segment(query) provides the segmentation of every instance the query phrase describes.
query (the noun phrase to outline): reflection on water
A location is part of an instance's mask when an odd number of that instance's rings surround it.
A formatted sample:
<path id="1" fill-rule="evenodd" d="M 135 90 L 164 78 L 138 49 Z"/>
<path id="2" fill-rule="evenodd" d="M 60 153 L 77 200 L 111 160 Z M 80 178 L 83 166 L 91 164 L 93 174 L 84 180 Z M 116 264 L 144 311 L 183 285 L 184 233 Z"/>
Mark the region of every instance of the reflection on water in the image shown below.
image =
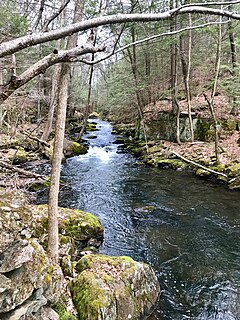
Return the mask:
<path id="1" fill-rule="evenodd" d="M 134 158 L 127 154 L 117 153 L 117 146 L 113 144 L 114 137 L 111 133 L 111 127 L 107 122 L 99 121 L 97 135 L 97 139 L 89 139 L 90 145 L 89 154 L 69 159 L 63 170 L 63 176 L 71 183 L 71 187 L 61 193 L 61 205 L 82 209 L 96 214 L 100 219 L 105 229 L 105 235 L 104 242 L 101 248 L 102 253 L 113 255 L 129 255 L 135 259 L 147 262 L 152 265 L 158 275 L 162 291 L 161 298 L 157 309 L 150 319 L 180 320 L 185 319 L 210 320 L 235 320 L 240 319 L 240 201 L 239 194 L 227 191 L 223 187 L 199 180 L 189 174 L 136 166 Z"/>

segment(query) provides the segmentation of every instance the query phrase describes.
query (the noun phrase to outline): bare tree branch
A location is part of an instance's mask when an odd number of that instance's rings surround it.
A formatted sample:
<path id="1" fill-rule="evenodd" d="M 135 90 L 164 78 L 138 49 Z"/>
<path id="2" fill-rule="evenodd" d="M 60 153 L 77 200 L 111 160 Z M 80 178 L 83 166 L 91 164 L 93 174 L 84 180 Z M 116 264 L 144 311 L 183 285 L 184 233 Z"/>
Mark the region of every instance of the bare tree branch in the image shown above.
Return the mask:
<path id="1" fill-rule="evenodd" d="M 82 59 L 79 60 L 79 62 L 82 62 L 89 65 L 96 64 L 105 60 L 116 54 L 125 50 L 134 45 L 139 45 L 145 43 L 143 42 L 148 42 L 165 36 L 169 36 L 181 33 L 186 31 L 203 28 L 209 26 L 214 25 L 225 24 L 229 23 L 229 21 L 221 22 L 217 21 L 215 22 L 211 22 L 203 24 L 190 27 L 188 27 L 173 31 L 169 32 L 165 32 L 160 34 L 154 35 L 150 37 L 139 40 L 126 45 L 116 50 L 115 51 L 116 45 L 114 47 L 111 53 L 104 57 L 98 60 L 93 61 L 93 62 L 88 60 Z"/>
<path id="2" fill-rule="evenodd" d="M 63 11 L 70 1 L 71 0 L 66 0 L 65 3 L 62 4 L 58 11 L 51 16 L 45 23 L 43 27 L 43 32 L 46 32 L 48 29 L 49 24 L 60 15 L 62 11 Z"/>
<path id="3" fill-rule="evenodd" d="M 42 17 L 43 9 L 44 11 L 45 0 L 41 0 L 41 2 L 39 12 L 37 18 L 37 19 L 34 25 L 33 30 L 36 30 L 40 21 L 41 21 Z"/>
<path id="4" fill-rule="evenodd" d="M 13 76 L 10 81 L 10 82 L 5 85 L 0 86 L 0 104 L 6 100 L 14 91 L 22 86 L 38 75 L 45 72 L 49 67 L 57 63 L 62 62 L 72 62 L 77 61 L 77 57 L 83 55 L 87 53 L 96 53 L 102 51 L 104 51 L 105 47 L 100 47 L 86 46 L 88 47 L 75 48 L 67 50 L 56 51 L 56 53 L 52 53 L 37 62 L 29 68 L 19 76 Z"/>
<path id="5" fill-rule="evenodd" d="M 97 27 L 103 25 L 131 22 L 144 22 L 164 20 L 170 19 L 176 15 L 188 13 L 196 14 L 195 13 L 207 15 L 206 14 L 212 15 L 223 16 L 237 20 L 240 20 L 240 14 L 225 10 L 220 9 L 208 8 L 201 6 L 189 6 L 187 7 L 181 7 L 164 12 L 159 13 L 141 14 L 121 14 L 105 16 L 98 17 L 93 19 L 80 22 L 55 30 L 43 33 L 36 33 L 28 35 L 12 40 L 5 42 L 0 45 L 0 58 L 10 54 L 14 53 L 27 47 L 46 42 L 53 40 L 59 39 L 73 34 L 80 31 L 86 30 Z M 235 2 L 240 4 L 240 0 Z"/>

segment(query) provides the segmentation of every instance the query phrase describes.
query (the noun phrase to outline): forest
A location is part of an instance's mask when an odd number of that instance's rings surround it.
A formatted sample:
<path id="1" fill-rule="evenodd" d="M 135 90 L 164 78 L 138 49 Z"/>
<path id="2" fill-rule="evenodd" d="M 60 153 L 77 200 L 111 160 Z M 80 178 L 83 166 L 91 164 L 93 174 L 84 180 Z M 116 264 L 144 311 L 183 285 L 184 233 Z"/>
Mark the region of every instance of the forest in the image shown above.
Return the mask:
<path id="1" fill-rule="evenodd" d="M 188 174 L 201 183 L 212 183 L 235 199 L 240 189 L 240 66 L 239 61 L 240 1 L 146 0 L 97 0 L 93 1 L 77 0 L 8 0 L 0 2 L 0 225 L 1 232 L 0 241 L 0 283 L 0 319 L 102 319 L 143 319 L 148 315 L 152 319 L 179 319 L 162 314 L 152 313 L 155 305 L 162 306 L 160 291 L 162 274 L 145 257 L 141 257 L 142 264 L 129 257 L 114 257 L 101 250 L 106 227 L 99 216 L 84 207 L 62 205 L 62 190 L 69 190 L 69 178 L 63 179 L 65 167 L 76 157 L 88 157 L 97 145 L 99 139 L 107 139 L 109 133 L 102 137 L 101 128 L 111 124 L 114 143 L 120 146 L 116 153 L 130 154 L 137 161 L 140 173 L 158 168 L 160 172 Z M 145 202 L 134 211 L 140 221 L 145 213 L 155 214 L 157 206 Z M 105 292 L 101 290 L 93 280 L 94 276 L 104 282 Z M 47 200 L 42 202 L 37 197 L 47 191 Z M 109 158 L 113 142 L 104 155 Z M 14 294 L 15 287 L 20 278 L 18 294 Z M 105 151 L 106 144 L 101 144 L 100 151 Z M 38 294 L 42 297 L 34 308 Z M 107 291 L 109 295 L 108 301 L 103 300 Z M 94 185 L 89 193 L 94 193 Z"/>

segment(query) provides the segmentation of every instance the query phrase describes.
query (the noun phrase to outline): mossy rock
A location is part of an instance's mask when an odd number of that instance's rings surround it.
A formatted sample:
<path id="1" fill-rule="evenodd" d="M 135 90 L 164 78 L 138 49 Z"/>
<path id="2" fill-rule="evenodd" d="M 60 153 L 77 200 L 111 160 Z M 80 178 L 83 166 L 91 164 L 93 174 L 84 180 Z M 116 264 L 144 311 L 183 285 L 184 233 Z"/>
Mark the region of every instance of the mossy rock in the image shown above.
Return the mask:
<path id="1" fill-rule="evenodd" d="M 236 130 L 237 122 L 236 120 L 232 119 L 228 118 L 230 119 L 227 119 L 223 121 L 221 121 L 221 125 L 224 130 L 228 131 L 232 131 Z"/>
<path id="2" fill-rule="evenodd" d="M 197 169 L 195 173 L 197 177 L 205 179 L 203 178 L 209 178 L 212 174 L 212 173 L 206 170 L 200 168 L 198 169 Z"/>
<path id="3" fill-rule="evenodd" d="M 180 160 L 174 159 L 157 159 L 156 162 L 158 166 L 158 167 L 165 168 L 171 168 L 175 170 L 180 169 L 185 169 L 187 166 L 188 165 L 184 162 Z"/>
<path id="4" fill-rule="evenodd" d="M 79 315 L 79 319 L 86 320 L 109 319 L 114 320 L 132 319 L 134 320 L 141 319 L 150 314 L 158 298 L 160 290 L 158 281 L 154 272 L 149 265 L 137 262 L 129 257 L 110 257 L 102 255 L 94 255 L 90 254 L 83 257 L 77 264 L 76 268 L 80 273 L 77 278 L 72 281 L 69 285 L 73 300 Z"/>
<path id="5" fill-rule="evenodd" d="M 227 174 L 231 177 L 234 177 L 240 174 L 240 163 L 238 163 L 228 166 L 227 170 Z"/>
<path id="6" fill-rule="evenodd" d="M 90 139 L 96 139 L 98 137 L 95 135 L 91 135 L 86 138 Z"/>
<path id="7" fill-rule="evenodd" d="M 69 255 L 74 256 L 76 250 L 80 250 L 94 240 L 95 240 L 94 244 L 99 246 L 103 238 L 103 228 L 100 223 L 97 217 L 87 212 L 82 211 L 77 209 L 72 209 L 59 207 L 58 212 L 59 235 L 60 245 L 60 255 Z M 39 220 L 35 221 L 33 226 L 36 237 L 40 237 L 47 233 L 47 221 L 48 205 L 39 205 L 34 208 L 38 212 Z"/>
<path id="8" fill-rule="evenodd" d="M 65 157 L 71 157 L 76 155 L 85 154 L 87 153 L 87 149 L 83 146 L 82 145 L 75 141 L 64 138 L 63 151 L 62 159 L 63 161 Z M 50 147 L 45 149 L 45 153 L 52 161 L 54 145 L 54 140 L 53 138 L 50 142 Z"/>
<path id="9" fill-rule="evenodd" d="M 100 117 L 99 113 L 95 112 L 93 112 L 89 115 L 89 119 L 96 119 Z"/>
<path id="10" fill-rule="evenodd" d="M 87 132 L 92 131 L 96 131 L 97 130 L 96 125 L 97 127 L 96 123 L 90 122 L 92 123 L 87 123 L 85 131 Z"/>
<path id="11" fill-rule="evenodd" d="M 157 153 L 162 151 L 162 144 L 158 144 L 153 146 L 149 148 L 148 149 L 148 153 L 150 154 Z"/>
<path id="12" fill-rule="evenodd" d="M 240 191 L 240 176 L 238 176 L 229 183 L 229 188 L 232 190 Z"/>
<path id="13" fill-rule="evenodd" d="M 82 154 L 86 154 L 87 153 L 87 149 L 85 147 L 78 143 L 78 142 L 66 139 L 64 139 L 64 145 L 63 150 L 65 157 L 69 157 Z"/>
<path id="14" fill-rule="evenodd" d="M 10 160 L 12 160 L 13 164 L 18 164 L 22 163 L 27 162 L 29 157 L 29 153 L 27 151 L 26 152 L 24 148 L 20 147 L 20 149 L 19 147 L 11 158 L 10 156 Z"/>

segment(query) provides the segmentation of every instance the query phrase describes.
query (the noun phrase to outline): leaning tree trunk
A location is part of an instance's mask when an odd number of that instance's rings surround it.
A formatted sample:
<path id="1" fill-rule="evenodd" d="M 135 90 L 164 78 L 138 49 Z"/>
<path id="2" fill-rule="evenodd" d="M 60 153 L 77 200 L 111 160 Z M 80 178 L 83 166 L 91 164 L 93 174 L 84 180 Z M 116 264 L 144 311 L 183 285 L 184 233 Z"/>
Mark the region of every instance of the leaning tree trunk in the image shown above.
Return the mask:
<path id="1" fill-rule="evenodd" d="M 54 113 L 56 106 L 57 97 L 57 92 L 59 81 L 59 76 L 60 66 L 61 65 L 57 64 L 53 67 L 52 86 L 50 100 L 50 104 L 48 114 L 43 133 L 41 137 L 42 140 L 47 141 L 49 138 L 52 128 L 53 119 Z"/>

